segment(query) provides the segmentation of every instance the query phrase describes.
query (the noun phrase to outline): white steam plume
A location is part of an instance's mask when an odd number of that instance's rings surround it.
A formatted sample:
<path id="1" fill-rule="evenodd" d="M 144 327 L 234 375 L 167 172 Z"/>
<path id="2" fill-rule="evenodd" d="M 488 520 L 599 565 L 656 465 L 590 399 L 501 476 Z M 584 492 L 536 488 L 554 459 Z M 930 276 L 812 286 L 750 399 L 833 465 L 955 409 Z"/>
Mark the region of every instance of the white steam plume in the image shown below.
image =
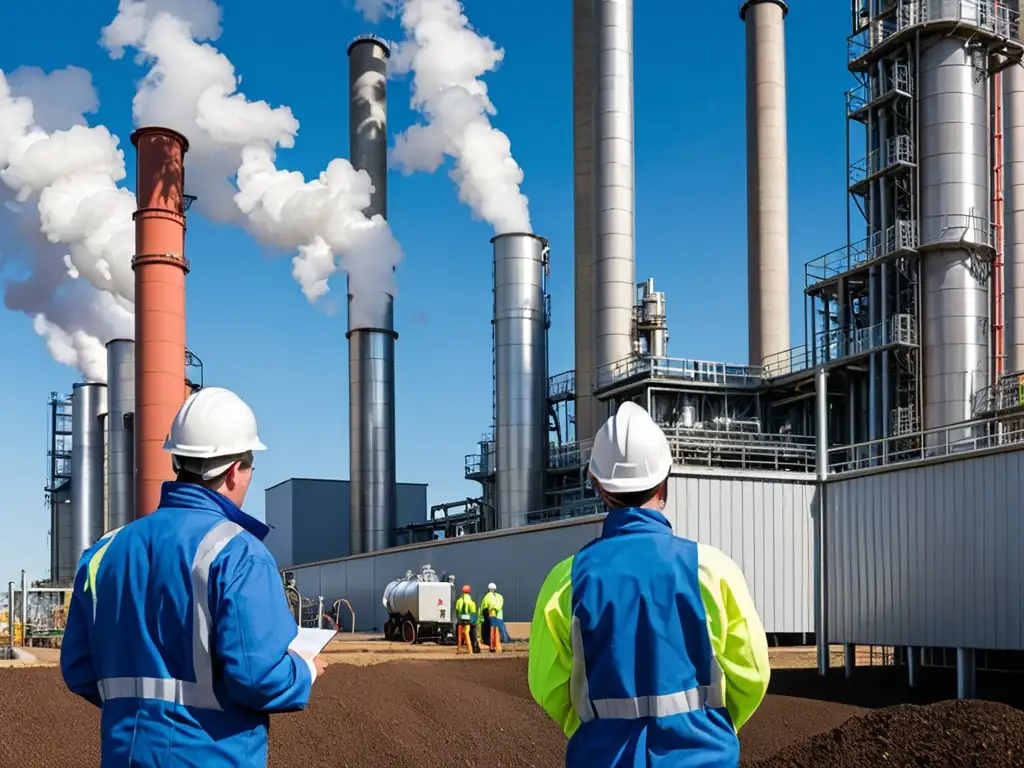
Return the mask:
<path id="1" fill-rule="evenodd" d="M 96 111 L 98 101 L 88 72 L 73 66 L 47 74 L 34 66 L 0 74 L 0 202 L 3 206 L 4 251 L 0 263 L 11 278 L 4 285 L 4 305 L 33 317 L 34 326 L 57 361 L 79 368 L 89 379 L 106 380 L 104 343 L 115 335 L 132 335 L 131 313 L 133 289 L 130 262 L 133 249 L 131 214 L 135 204 L 131 193 L 117 187 L 116 182 L 124 177 L 124 162 L 116 140 L 104 127 L 88 128 L 85 114 Z"/>
<path id="2" fill-rule="evenodd" d="M 399 4 L 399 0 L 355 0 L 355 7 L 359 11 L 372 23 L 376 23 L 386 16 L 392 16 L 395 12 Z"/>
<path id="3" fill-rule="evenodd" d="M 406 35 L 391 57 L 393 74 L 413 73 L 411 106 L 425 116 L 427 123 L 413 126 L 397 138 L 390 161 L 406 174 L 421 171 L 434 172 L 448 155 L 456 161 L 450 175 L 457 186 L 460 200 L 469 205 L 474 214 L 492 225 L 496 233 L 532 232 L 527 199 L 519 190 L 524 174 L 512 156 L 509 139 L 489 122 L 496 110 L 480 77 L 498 67 L 505 52 L 473 30 L 458 0 L 404 0 L 400 20 Z"/>
<path id="4" fill-rule="evenodd" d="M 134 99 L 133 110 L 137 125 L 156 124 L 172 128 L 189 137 L 191 146 L 187 157 L 190 192 L 199 196 L 198 209 L 213 219 L 241 223 L 260 240 L 275 247 L 299 252 L 293 259 L 293 275 L 311 303 L 328 291 L 328 280 L 340 268 L 347 272 L 353 299 L 349 307 L 355 327 L 381 325 L 387 294 L 395 295 L 393 270 L 403 255 L 384 218 L 368 219 L 362 212 L 369 204 L 372 185 L 366 172 L 356 172 L 347 160 L 335 158 L 317 178 L 307 182 L 301 174 L 276 168 L 276 149 L 293 147 L 299 124 L 288 107 L 271 107 L 264 101 L 250 102 L 238 89 L 240 80 L 228 58 L 202 39 L 216 39 L 220 29 L 220 11 L 212 0 L 191 0 L 173 15 L 164 12 L 172 2 L 121 0 L 118 18 L 103 32 L 103 42 L 115 57 L 122 55 L 125 47 L 133 47 L 151 67 Z"/>

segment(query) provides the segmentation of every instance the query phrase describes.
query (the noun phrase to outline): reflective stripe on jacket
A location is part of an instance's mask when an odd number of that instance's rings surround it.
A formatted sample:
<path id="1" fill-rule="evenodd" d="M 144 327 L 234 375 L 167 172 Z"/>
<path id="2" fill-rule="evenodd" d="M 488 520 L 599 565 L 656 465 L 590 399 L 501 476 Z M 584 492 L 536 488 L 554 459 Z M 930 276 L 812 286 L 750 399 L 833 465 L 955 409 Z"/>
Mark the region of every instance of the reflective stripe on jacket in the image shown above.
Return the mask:
<path id="1" fill-rule="evenodd" d="M 481 611 L 487 609 L 491 616 L 495 616 L 499 619 L 503 619 L 503 606 L 504 600 L 502 594 L 495 592 L 488 592 L 482 599 L 480 607 Z"/>
<path id="2" fill-rule="evenodd" d="M 158 511 L 106 535 L 84 554 L 78 568 L 61 655 L 61 668 L 67 687 L 101 708 L 102 767 L 144 765 L 159 768 L 174 766 L 266 766 L 269 713 L 301 710 L 308 701 L 312 680 L 309 664 L 287 649 L 297 632 L 274 559 L 261 541 L 269 529 L 219 494 L 191 484 L 165 483 Z"/>
<path id="3" fill-rule="evenodd" d="M 606 766 L 736 767 L 739 757 L 737 732 L 763 700 L 770 677 L 766 636 L 738 566 L 718 550 L 673 535 L 666 517 L 650 509 L 613 510 L 605 520 L 602 536 L 553 568 L 540 591 L 531 628 L 529 654 L 529 684 L 533 697 L 570 737 L 565 760 L 568 768 L 599 768 Z"/>
<path id="4" fill-rule="evenodd" d="M 463 594 L 456 600 L 455 609 L 458 623 L 471 624 L 475 624 L 477 619 L 477 607 L 474 601 L 470 595 Z"/>

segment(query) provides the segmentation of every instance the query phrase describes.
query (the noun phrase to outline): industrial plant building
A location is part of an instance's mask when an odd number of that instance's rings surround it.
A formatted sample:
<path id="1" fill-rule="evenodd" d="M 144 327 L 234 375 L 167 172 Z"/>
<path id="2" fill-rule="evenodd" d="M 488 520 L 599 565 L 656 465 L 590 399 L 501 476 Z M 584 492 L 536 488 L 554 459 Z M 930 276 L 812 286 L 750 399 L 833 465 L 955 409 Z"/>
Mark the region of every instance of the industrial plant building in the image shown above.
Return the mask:
<path id="1" fill-rule="evenodd" d="M 504 595 L 506 621 L 528 621 L 547 570 L 600 533 L 603 508 L 586 479 L 590 443 L 604 418 L 626 399 L 643 405 L 665 430 L 675 459 L 665 514 L 678 534 L 719 547 L 741 566 L 769 634 L 777 641 L 844 642 L 851 674 L 856 644 L 895 646 L 911 674 L 949 654 L 957 659 L 961 695 L 970 695 L 974 671 L 996 651 L 1024 651 L 1018 553 L 1024 546 L 1019 483 L 1024 454 L 1024 69 L 1018 4 L 988 0 L 859 0 L 852 5 L 848 64 L 856 84 L 847 95 L 848 223 L 844 246 L 805 265 L 805 345 L 790 347 L 785 0 L 747 0 L 741 7 L 747 58 L 749 357 L 744 363 L 705 361 L 670 356 L 666 307 L 672 294 L 635 274 L 632 0 L 573 0 L 575 369 L 553 375 L 549 368 L 550 299 L 546 283 L 550 253 L 561 247 L 534 233 L 503 233 L 493 239 L 493 284 L 493 338 L 493 422 L 464 464 L 465 477 L 480 483 L 480 496 L 436 507 L 418 522 L 395 474 L 394 361 L 399 349 L 390 311 L 383 328 L 350 327 L 350 481 L 315 490 L 307 479 L 267 489 L 268 521 L 275 525 L 275 554 L 305 597 L 350 601 L 358 630 L 381 630 L 387 617 L 380 598 L 387 583 L 425 566 L 477 589 L 494 580 Z M 79 385 L 72 396 L 70 469 L 54 447 L 51 489 L 57 561 L 67 540 L 72 553 L 124 512 L 124 493 L 112 491 L 128 460 L 102 462 L 105 428 L 112 444 L 116 377 L 109 386 Z M 386 43 L 366 36 L 350 45 L 350 159 L 375 181 L 374 212 L 386 216 Z M 142 495 L 158 472 L 137 483 L 136 513 L 144 512 Z M 106 497 L 98 490 L 99 466 L 109 466 Z M 118 401 L 118 424 L 132 428 L 126 405 Z M 70 475 L 70 514 L 61 513 Z M 136 350 L 148 343 L 137 328 Z"/>

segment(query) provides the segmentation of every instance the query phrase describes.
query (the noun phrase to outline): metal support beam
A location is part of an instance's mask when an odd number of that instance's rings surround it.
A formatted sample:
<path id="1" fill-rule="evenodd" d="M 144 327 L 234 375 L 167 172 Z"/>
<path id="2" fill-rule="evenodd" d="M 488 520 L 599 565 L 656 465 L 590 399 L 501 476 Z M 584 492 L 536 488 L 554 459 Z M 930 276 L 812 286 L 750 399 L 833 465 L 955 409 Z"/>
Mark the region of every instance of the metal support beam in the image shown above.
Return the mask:
<path id="1" fill-rule="evenodd" d="M 846 678 L 852 678 L 856 667 L 856 646 L 851 643 L 844 643 L 844 668 Z"/>
<path id="2" fill-rule="evenodd" d="M 908 675 L 908 683 L 910 688 L 913 689 L 917 687 L 920 675 L 921 650 L 913 646 L 907 646 L 906 651 Z"/>
<path id="3" fill-rule="evenodd" d="M 828 430 L 827 371 L 823 365 L 817 368 L 815 375 L 817 407 L 816 412 L 816 440 L 817 458 L 816 476 L 818 489 L 817 498 L 818 502 L 814 546 L 815 590 L 815 628 L 817 651 L 818 671 L 820 676 L 827 675 L 829 664 L 827 622 L 827 577 L 825 521 L 828 461 Z"/>
<path id="4" fill-rule="evenodd" d="M 964 700 L 976 698 L 976 667 L 975 650 L 971 648 L 957 648 L 957 699 Z"/>

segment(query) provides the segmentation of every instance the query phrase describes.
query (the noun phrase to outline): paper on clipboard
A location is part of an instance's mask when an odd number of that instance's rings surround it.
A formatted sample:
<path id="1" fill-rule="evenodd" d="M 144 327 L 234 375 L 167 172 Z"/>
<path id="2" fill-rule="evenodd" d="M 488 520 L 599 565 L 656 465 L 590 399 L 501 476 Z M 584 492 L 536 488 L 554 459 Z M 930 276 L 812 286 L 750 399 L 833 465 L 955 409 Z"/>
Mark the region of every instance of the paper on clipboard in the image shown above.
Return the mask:
<path id="1" fill-rule="evenodd" d="M 311 660 L 321 652 L 337 633 L 331 629 L 299 628 L 297 636 L 289 645 L 289 650 L 294 651 L 300 656 L 306 659 Z"/>

